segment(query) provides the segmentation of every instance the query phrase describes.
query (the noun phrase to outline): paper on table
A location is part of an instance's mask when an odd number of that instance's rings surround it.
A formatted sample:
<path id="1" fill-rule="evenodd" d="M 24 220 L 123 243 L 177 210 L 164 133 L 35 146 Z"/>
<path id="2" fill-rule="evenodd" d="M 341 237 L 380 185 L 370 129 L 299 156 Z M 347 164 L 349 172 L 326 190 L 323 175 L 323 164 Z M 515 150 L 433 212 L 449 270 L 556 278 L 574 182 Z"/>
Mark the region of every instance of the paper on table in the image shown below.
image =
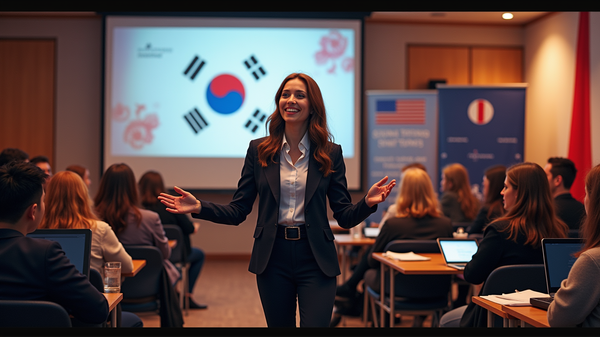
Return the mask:
<path id="1" fill-rule="evenodd" d="M 403 261 L 423 261 L 430 260 L 430 258 L 413 253 L 415 252 L 400 253 L 389 251 L 388 251 L 383 254 L 383 256 L 393 259 Z"/>
<path id="2" fill-rule="evenodd" d="M 542 293 L 528 289 L 523 291 L 517 291 L 514 293 L 498 295 L 494 295 L 480 296 L 483 298 L 491 301 L 497 303 L 508 306 L 530 306 L 530 298 L 549 297 L 548 294 Z"/>

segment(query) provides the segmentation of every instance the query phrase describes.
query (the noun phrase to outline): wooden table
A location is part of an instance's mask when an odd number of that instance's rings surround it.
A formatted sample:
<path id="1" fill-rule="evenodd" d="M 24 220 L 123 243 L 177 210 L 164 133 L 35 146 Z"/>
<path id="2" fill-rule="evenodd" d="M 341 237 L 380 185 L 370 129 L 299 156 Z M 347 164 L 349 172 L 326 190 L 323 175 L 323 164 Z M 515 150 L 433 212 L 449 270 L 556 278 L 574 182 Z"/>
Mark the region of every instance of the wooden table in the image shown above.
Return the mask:
<path id="1" fill-rule="evenodd" d="M 483 298 L 478 296 L 473 296 L 472 301 L 479 306 L 487 310 L 487 327 L 494 327 L 494 316 L 497 315 L 503 318 L 503 327 L 516 327 L 516 318 L 508 314 L 509 313 L 505 310 L 506 306 Z"/>
<path id="2" fill-rule="evenodd" d="M 113 327 L 117 327 L 117 312 L 116 308 L 118 304 L 122 301 L 123 297 L 123 293 L 103 293 L 103 294 L 108 302 L 109 306 L 109 311 L 111 315 L 111 326 Z"/>
<path id="3" fill-rule="evenodd" d="M 376 238 L 366 238 L 368 237 L 356 238 L 348 234 L 335 234 L 335 243 L 342 256 L 341 267 L 341 277 L 338 279 L 340 284 L 346 281 L 347 277 L 346 273 L 348 269 L 348 262 L 349 251 L 353 246 L 357 246 L 368 247 L 374 244 Z"/>
<path id="4" fill-rule="evenodd" d="M 133 268 L 132 272 L 128 273 L 122 273 L 121 277 L 132 277 L 138 274 L 141 269 L 146 265 L 146 260 L 133 259 L 132 261 L 133 263 Z"/>
<path id="5" fill-rule="evenodd" d="M 395 284 L 394 280 L 397 273 L 409 275 L 455 275 L 462 274 L 464 271 L 453 268 L 447 266 L 441 253 L 419 253 L 418 255 L 429 257 L 431 260 L 421 261 L 401 261 L 388 258 L 384 256 L 382 252 L 372 253 L 373 258 L 381 263 L 380 275 L 381 284 L 380 289 L 385 289 L 385 273 L 389 268 L 390 295 L 390 299 L 395 298 Z M 389 300 L 390 305 L 385 305 L 384 301 L 380 301 L 380 326 L 384 326 L 384 310 L 389 311 L 390 323 L 390 327 L 394 327 L 394 300 Z"/>
<path id="6" fill-rule="evenodd" d="M 509 315 L 521 320 L 521 322 L 534 327 L 550 327 L 547 317 L 547 311 L 542 309 L 537 308 L 532 306 L 523 306 L 519 307 L 515 306 L 503 306 L 503 310 L 505 310 Z"/>

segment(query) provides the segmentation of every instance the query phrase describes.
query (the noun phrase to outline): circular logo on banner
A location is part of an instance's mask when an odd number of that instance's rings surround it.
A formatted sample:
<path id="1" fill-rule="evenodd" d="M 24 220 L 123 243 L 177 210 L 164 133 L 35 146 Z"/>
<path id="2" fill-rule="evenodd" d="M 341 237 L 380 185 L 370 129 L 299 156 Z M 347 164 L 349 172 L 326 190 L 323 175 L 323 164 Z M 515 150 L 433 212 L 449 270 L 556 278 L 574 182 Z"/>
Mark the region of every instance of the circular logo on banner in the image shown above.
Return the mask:
<path id="1" fill-rule="evenodd" d="M 471 102 L 468 108 L 468 114 L 469 118 L 474 124 L 479 125 L 484 125 L 488 123 L 492 120 L 494 113 L 494 109 L 491 103 L 484 99 L 476 99 Z"/>
<path id="2" fill-rule="evenodd" d="M 245 90 L 241 81 L 235 76 L 227 74 L 223 74 L 214 78 L 209 84 L 206 94 L 207 102 L 213 110 L 221 114 L 230 114 L 238 110 L 241 106 L 245 97 Z"/>

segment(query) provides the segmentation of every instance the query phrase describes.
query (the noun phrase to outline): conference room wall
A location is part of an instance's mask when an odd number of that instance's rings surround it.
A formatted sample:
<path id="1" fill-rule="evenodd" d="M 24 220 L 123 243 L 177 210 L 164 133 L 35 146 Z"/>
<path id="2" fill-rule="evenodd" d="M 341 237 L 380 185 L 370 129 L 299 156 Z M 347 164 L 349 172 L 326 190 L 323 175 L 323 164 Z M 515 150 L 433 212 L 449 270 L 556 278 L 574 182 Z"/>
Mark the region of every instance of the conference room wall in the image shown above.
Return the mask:
<path id="1" fill-rule="evenodd" d="M 525 159 L 543 164 L 548 156 L 567 155 L 567 148 L 573 91 L 574 61 L 578 14 L 569 12 L 549 16 L 525 27 L 410 24 L 365 22 L 365 72 L 365 90 L 401 90 L 406 88 L 406 43 L 431 44 L 452 44 L 525 46 L 525 79 L 529 84 L 527 104 Z M 56 118 L 56 155 L 54 169 L 58 172 L 74 162 L 90 167 L 93 183 L 90 193 L 95 194 L 100 176 L 101 134 L 102 20 L 96 16 L 62 17 L 20 17 L 1 15 L 0 20 L 0 36 L 13 38 L 50 37 L 57 39 Z M 245 223 L 236 228 L 203 222 L 198 234 L 192 237 L 193 244 L 203 248 L 208 255 L 248 255 L 251 249 L 253 228 L 257 216 L 255 208 Z M 598 130 L 598 88 L 600 84 L 598 41 L 600 18 L 598 13 L 591 14 L 592 79 L 592 125 Z M 199 197 L 218 202 L 228 202 L 232 195 L 228 193 L 202 193 Z M 600 161 L 599 146 L 592 148 L 594 164 Z M 364 196 L 362 192 L 351 194 L 355 201 Z M 552 58 L 558 49 L 563 57 L 557 60 Z M 600 141 L 593 135 L 593 145 Z M 548 43 L 559 40 L 549 49 Z"/>

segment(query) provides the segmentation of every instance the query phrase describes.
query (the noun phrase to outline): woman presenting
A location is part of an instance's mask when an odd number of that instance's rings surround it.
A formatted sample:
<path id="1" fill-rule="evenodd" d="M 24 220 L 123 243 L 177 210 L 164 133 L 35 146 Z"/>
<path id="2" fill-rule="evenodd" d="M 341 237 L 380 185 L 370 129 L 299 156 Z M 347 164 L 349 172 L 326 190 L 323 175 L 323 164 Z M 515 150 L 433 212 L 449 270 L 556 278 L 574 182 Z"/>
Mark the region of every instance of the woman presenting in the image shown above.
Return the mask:
<path id="1" fill-rule="evenodd" d="M 329 226 L 326 205 L 327 200 L 339 225 L 344 228 L 354 227 L 377 210 L 376 205 L 386 199 L 395 184 L 395 179 L 386 185 L 387 177 L 372 186 L 365 197 L 356 204 L 352 204 L 345 177 L 345 168 L 341 147 L 333 142 L 327 125 L 325 107 L 319 87 L 311 77 L 295 72 L 284 79 L 275 96 L 276 109 L 268 119 L 269 136 L 251 141 L 247 152 L 238 187 L 230 204 L 224 205 L 198 200 L 191 194 L 177 187 L 173 189 L 182 196 L 162 194 L 159 198 L 171 213 L 191 213 L 193 217 L 230 225 L 239 225 L 251 211 L 258 193 L 259 207 L 249 271 L 257 275 L 257 284 L 268 327 L 295 327 L 296 297 L 300 308 L 300 327 L 328 327 L 333 309 L 336 287 L 336 277 L 340 272 L 333 234 Z"/>

